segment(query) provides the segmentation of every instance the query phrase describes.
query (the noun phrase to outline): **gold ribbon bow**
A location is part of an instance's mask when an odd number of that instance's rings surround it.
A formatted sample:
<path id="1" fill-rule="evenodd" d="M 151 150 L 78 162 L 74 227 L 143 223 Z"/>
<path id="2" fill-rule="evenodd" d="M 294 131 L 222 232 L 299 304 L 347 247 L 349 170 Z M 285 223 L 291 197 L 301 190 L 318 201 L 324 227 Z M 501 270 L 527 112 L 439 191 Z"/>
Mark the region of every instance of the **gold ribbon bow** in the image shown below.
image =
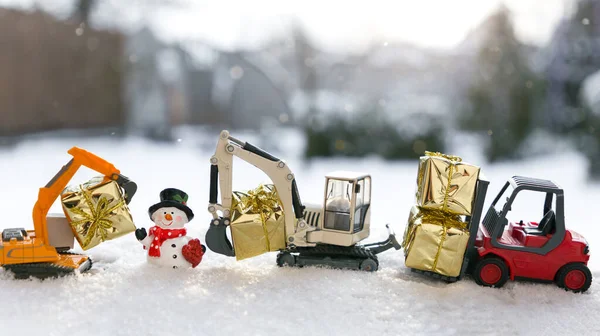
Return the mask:
<path id="1" fill-rule="evenodd" d="M 123 199 L 111 206 L 111 202 L 105 197 L 100 197 L 97 202 L 94 202 L 90 191 L 80 186 L 81 191 L 85 202 L 89 209 L 90 213 L 76 207 L 69 210 L 83 218 L 75 222 L 71 223 L 84 238 L 83 247 L 88 246 L 94 237 L 99 236 L 102 241 L 106 241 L 108 234 L 108 230 L 113 227 L 112 221 L 108 218 L 112 212 L 125 204 Z"/>
<path id="2" fill-rule="evenodd" d="M 248 194 L 239 193 L 238 196 L 240 200 L 241 209 L 244 209 L 243 213 L 260 214 L 261 218 L 261 222 L 268 250 L 271 249 L 270 245 L 269 234 L 266 225 L 267 221 L 279 207 L 279 198 L 276 190 L 273 186 L 261 185 L 257 188 L 246 193 Z"/>
<path id="3" fill-rule="evenodd" d="M 439 152 L 435 152 L 425 151 L 425 155 L 428 156 L 437 156 L 442 157 L 451 161 L 460 162 L 462 162 L 462 158 L 458 156 L 444 154 Z"/>

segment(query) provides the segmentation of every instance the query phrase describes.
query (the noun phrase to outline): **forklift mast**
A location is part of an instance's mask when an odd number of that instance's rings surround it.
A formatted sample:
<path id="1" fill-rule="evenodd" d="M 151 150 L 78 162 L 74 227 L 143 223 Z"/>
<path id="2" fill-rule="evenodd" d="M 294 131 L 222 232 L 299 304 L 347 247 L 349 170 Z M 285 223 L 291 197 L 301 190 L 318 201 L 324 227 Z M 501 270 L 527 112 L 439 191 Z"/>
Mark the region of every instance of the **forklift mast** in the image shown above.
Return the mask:
<path id="1" fill-rule="evenodd" d="M 488 187 L 490 182 L 484 178 L 484 177 L 481 173 L 477 183 L 472 214 L 466 217 L 466 222 L 468 223 L 469 237 L 460 273 L 457 278 L 460 279 L 471 270 L 474 262 L 478 260 L 478 253 L 475 246 L 475 242 L 478 232 Z"/>
<path id="2" fill-rule="evenodd" d="M 480 221 L 486 197 L 488 187 L 490 182 L 480 173 L 475 190 L 475 196 L 473 203 L 472 211 L 470 216 L 465 216 L 464 220 L 467 224 L 467 228 L 469 233 L 469 237 L 465 251 L 461 268 L 459 275 L 454 277 L 442 275 L 435 272 L 416 269 L 411 269 L 411 271 L 435 278 L 442 279 L 448 282 L 455 282 L 463 278 L 465 274 L 469 274 L 472 270 L 479 257 L 479 256 L 475 243 L 479 229 Z"/>

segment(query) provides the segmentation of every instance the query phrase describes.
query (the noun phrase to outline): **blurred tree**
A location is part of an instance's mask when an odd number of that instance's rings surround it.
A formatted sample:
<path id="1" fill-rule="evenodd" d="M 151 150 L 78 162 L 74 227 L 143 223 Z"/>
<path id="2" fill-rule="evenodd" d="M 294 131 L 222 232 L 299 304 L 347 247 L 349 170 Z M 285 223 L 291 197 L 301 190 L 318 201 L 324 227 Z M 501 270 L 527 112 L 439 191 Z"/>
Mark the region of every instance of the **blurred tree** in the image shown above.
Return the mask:
<path id="1" fill-rule="evenodd" d="M 574 140 L 583 154 L 588 157 L 590 177 L 600 180 L 600 114 L 597 102 L 597 93 L 600 89 L 598 81 L 598 69 L 600 69 L 600 0 L 574 0 L 572 4 L 572 10 L 559 24 L 555 30 L 546 51 L 549 61 L 544 70 L 549 84 L 546 100 L 547 104 L 545 110 L 545 127 L 551 131 L 561 133 Z"/>
<path id="2" fill-rule="evenodd" d="M 588 159 L 588 169 L 589 177 L 594 180 L 600 180 L 600 117 L 597 110 L 595 115 L 591 110 L 583 109 L 587 112 L 586 125 L 588 127 L 582 128 L 577 133 L 577 143 L 579 146 L 581 151 Z"/>
<path id="3" fill-rule="evenodd" d="M 575 100 L 578 104 L 577 107 L 581 112 L 577 114 L 582 118 L 582 122 L 575 125 L 578 129 L 580 150 L 587 156 L 589 163 L 589 167 L 588 171 L 592 179 L 600 180 L 600 107 L 594 100 L 598 98 L 597 92 L 600 88 L 597 81 L 590 83 L 593 90 L 587 100 L 588 104 L 581 104 L 581 90 L 585 82 L 585 78 L 597 77 L 600 66 L 600 58 L 598 52 L 600 49 L 600 1 L 596 0 L 579 0 L 571 24 L 583 28 L 579 35 L 579 39 L 586 41 L 587 53 L 583 54 L 578 60 L 578 64 L 583 68 L 582 75 L 575 84 L 578 91 L 575 93 Z"/>
<path id="4" fill-rule="evenodd" d="M 483 33 L 479 48 L 474 65 L 477 69 L 467 94 L 471 107 L 460 112 L 460 124 L 463 129 L 488 132 L 489 142 L 485 152 L 491 162 L 516 156 L 517 150 L 523 142 L 531 129 L 532 116 L 536 101 L 541 92 L 542 83 L 531 70 L 524 52 L 524 46 L 516 39 L 511 18 L 511 14 L 506 7 L 502 7 L 488 18 L 480 28 Z"/>
<path id="5" fill-rule="evenodd" d="M 317 51 L 310 42 L 299 22 L 296 22 L 293 27 L 292 34 L 296 58 L 296 67 L 298 74 L 298 87 L 307 99 L 308 105 L 308 115 L 312 116 L 316 114 L 315 107 L 315 97 L 317 89 L 317 76 L 315 67 Z"/>
<path id="6" fill-rule="evenodd" d="M 74 13 L 73 15 L 74 19 L 80 21 L 80 23 L 88 24 L 90 15 L 92 11 L 96 1 L 94 0 L 76 0 L 76 4 Z"/>
<path id="7" fill-rule="evenodd" d="M 573 11 L 559 23 L 545 51 L 548 62 L 544 69 L 549 84 L 546 99 L 547 103 L 544 112 L 544 127 L 550 131 L 568 134 L 585 127 L 586 118 L 585 111 L 581 108 L 578 98 L 582 83 L 586 77 L 600 69 L 600 0 L 576 0 L 573 7 Z"/>
<path id="8" fill-rule="evenodd" d="M 578 129 L 572 132 L 580 151 L 587 156 L 589 163 L 589 172 L 592 179 L 600 180 L 600 71 L 589 76 L 583 81 L 581 90 L 579 96 L 579 103 L 582 108 L 584 117 L 583 121 Z"/>
<path id="9" fill-rule="evenodd" d="M 598 12 L 600 1 L 596 0 L 576 0 L 576 9 L 573 18 L 574 22 L 582 25 L 586 33 L 591 34 L 597 33 L 599 20 L 597 12 Z"/>
<path id="10" fill-rule="evenodd" d="M 408 159 L 416 159 L 426 151 L 445 151 L 444 134 L 440 118 L 421 111 L 405 114 L 402 120 L 391 120 L 390 114 L 378 104 L 379 99 L 373 99 L 365 104 L 356 114 L 349 115 L 346 111 L 327 113 L 329 112 L 321 112 L 318 118 L 313 118 L 310 123 L 306 124 L 304 129 L 307 139 L 307 144 L 305 148 L 305 157 L 331 157 L 335 156 L 350 157 L 363 157 L 371 155 L 377 155 L 387 160 Z"/>

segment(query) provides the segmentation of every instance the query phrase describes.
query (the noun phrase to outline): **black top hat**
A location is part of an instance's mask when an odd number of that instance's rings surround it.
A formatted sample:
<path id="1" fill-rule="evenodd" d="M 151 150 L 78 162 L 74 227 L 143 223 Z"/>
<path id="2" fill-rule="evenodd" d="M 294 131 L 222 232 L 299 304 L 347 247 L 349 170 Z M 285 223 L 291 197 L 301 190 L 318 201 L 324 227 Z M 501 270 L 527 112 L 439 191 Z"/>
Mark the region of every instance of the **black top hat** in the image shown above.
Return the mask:
<path id="1" fill-rule="evenodd" d="M 194 216 L 193 212 L 186 204 L 188 199 L 188 195 L 184 192 L 178 189 L 172 188 L 168 188 L 161 191 L 160 196 L 160 202 L 151 206 L 148 211 L 148 213 L 151 219 L 154 212 L 161 208 L 166 207 L 174 207 L 179 209 L 185 212 L 188 218 L 188 222 L 192 220 Z"/>

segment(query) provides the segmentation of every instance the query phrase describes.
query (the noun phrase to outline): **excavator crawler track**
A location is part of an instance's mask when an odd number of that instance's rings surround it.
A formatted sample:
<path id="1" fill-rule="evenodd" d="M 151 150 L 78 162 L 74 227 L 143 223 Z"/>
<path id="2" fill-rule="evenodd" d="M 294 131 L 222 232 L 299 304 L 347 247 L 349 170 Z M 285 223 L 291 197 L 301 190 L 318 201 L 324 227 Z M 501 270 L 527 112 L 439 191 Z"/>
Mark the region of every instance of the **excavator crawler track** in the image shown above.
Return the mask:
<path id="1" fill-rule="evenodd" d="M 47 263 L 43 262 L 41 263 L 27 263 L 7 265 L 2 266 L 4 269 L 13 273 L 16 279 L 27 279 L 30 277 L 41 279 L 55 278 L 65 276 L 74 273 L 76 269 L 59 265 L 54 263 Z M 92 266 L 92 262 L 91 258 L 88 258 L 85 264 L 78 269 L 80 273 L 90 270 Z M 59 251 L 59 254 L 68 255 L 78 255 L 77 253 L 65 251 Z"/>
<path id="2" fill-rule="evenodd" d="M 330 245 L 326 245 L 322 244 L 314 247 L 297 247 L 289 252 L 297 252 L 303 255 L 311 255 L 334 256 L 339 256 L 343 257 L 364 259 L 371 258 L 377 261 L 377 257 L 370 251 L 366 249 L 361 246 L 353 246 L 349 247 Z"/>
<path id="3" fill-rule="evenodd" d="M 326 266 L 336 268 L 371 271 L 376 271 L 379 264 L 377 256 L 367 249 L 361 246 L 354 246 L 348 247 L 322 244 L 312 247 L 299 247 L 293 248 L 280 252 L 277 258 L 277 262 L 279 266 L 287 265 L 300 267 L 305 266 Z"/>

